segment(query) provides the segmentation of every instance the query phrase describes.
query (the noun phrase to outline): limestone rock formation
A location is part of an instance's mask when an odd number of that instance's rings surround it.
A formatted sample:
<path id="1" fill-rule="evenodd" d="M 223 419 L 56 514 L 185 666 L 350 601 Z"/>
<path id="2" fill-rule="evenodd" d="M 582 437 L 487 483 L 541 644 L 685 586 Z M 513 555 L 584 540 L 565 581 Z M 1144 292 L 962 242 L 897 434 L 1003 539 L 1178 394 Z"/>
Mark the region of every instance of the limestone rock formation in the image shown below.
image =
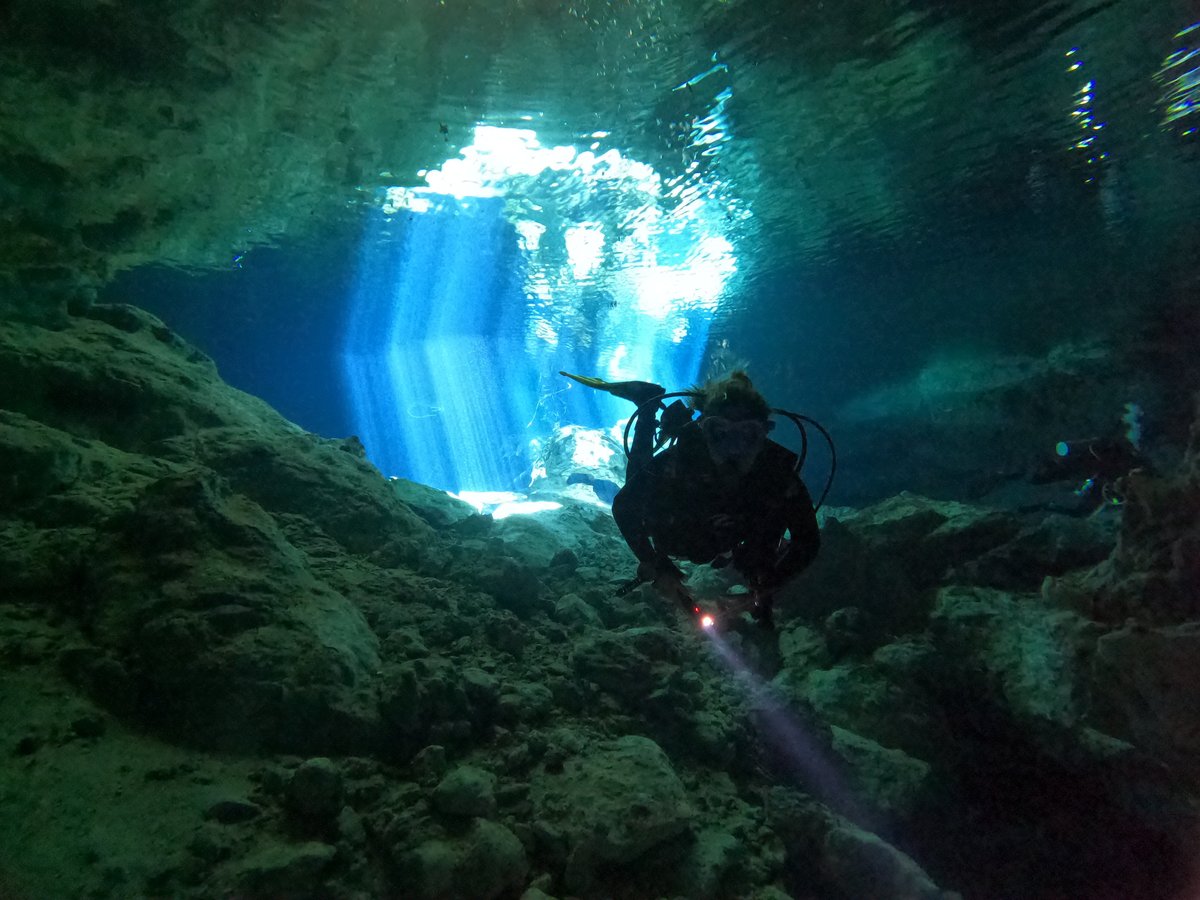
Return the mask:
<path id="1" fill-rule="evenodd" d="M 211 363 L 151 317 L 130 308 L 93 306 L 42 324 L 13 317 L 0 324 L 0 666 L 3 819 L 0 887 L 13 896 L 273 894 L 498 898 L 513 896 L 867 896 L 1088 895 L 1100 874 L 1128 896 L 1165 896 L 1183 885 L 1190 833 L 1200 809 L 1193 586 L 1195 451 L 1178 471 L 1131 477 L 1128 504 L 1082 521 L 1044 510 L 978 506 L 903 494 L 867 508 L 828 511 L 822 560 L 780 597 L 778 635 L 739 619 L 714 640 L 646 588 L 614 597 L 632 562 L 605 509 L 581 499 L 542 519 L 495 522 L 418 487 L 387 481 L 365 460 L 356 439 L 320 440 L 220 381 Z M 690 566 L 696 589 L 718 590 L 721 581 Z M 123 831 L 100 827 L 115 817 L 135 823 Z"/>

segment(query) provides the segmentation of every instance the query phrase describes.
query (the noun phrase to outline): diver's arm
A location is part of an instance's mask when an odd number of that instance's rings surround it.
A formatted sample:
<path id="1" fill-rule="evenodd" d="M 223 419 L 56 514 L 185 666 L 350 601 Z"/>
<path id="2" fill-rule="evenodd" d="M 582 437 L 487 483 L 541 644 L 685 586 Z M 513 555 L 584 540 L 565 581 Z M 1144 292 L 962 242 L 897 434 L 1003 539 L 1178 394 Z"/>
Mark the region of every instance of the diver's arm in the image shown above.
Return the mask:
<path id="1" fill-rule="evenodd" d="M 639 561 L 636 579 L 628 584 L 626 589 L 642 582 L 650 582 L 659 594 L 689 610 L 693 608 L 695 602 L 690 592 L 681 584 L 685 576 L 668 556 L 656 550 L 650 538 L 647 527 L 649 494 L 649 479 L 643 475 L 640 479 L 635 475 L 629 479 L 614 499 L 612 508 L 615 521 L 627 543 Z"/>
<path id="2" fill-rule="evenodd" d="M 614 498 L 612 505 L 613 517 L 624 539 L 640 563 L 652 563 L 656 561 L 657 555 L 649 536 L 647 527 L 648 491 L 648 478 L 639 478 L 635 475 L 628 480 Z"/>
<path id="3" fill-rule="evenodd" d="M 790 536 L 770 572 L 761 578 L 757 588 L 765 592 L 775 592 L 810 565 L 817 555 L 820 547 L 820 532 L 811 497 L 800 479 L 796 478 L 789 486 L 785 495 L 785 519 Z"/>

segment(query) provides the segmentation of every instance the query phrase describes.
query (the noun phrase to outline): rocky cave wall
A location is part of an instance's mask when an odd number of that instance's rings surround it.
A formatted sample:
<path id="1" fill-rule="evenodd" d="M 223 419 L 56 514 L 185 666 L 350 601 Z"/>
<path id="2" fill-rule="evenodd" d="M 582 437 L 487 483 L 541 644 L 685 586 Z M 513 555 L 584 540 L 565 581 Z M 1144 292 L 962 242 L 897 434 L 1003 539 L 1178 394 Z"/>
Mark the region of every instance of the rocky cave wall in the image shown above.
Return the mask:
<path id="1" fill-rule="evenodd" d="M 19 386 L 0 415 L 0 660 L 3 666 L 0 784 L 11 812 L 0 826 L 0 883 L 12 896 L 243 893 L 336 896 L 731 896 L 995 896 L 1017 885 L 1022 896 L 1172 896 L 1184 886 L 1198 806 L 1196 695 L 1200 571 L 1196 434 L 1185 467 L 1130 480 L 1127 513 L 1077 517 L 951 503 L 905 494 L 864 510 L 827 510 L 821 560 L 781 598 L 778 634 L 739 623 L 716 646 L 646 590 L 614 597 L 630 559 L 606 512 L 570 501 L 557 514 L 492 521 L 426 488 L 380 477 L 354 440 L 326 441 L 297 429 L 260 402 L 222 384 L 208 360 L 142 311 L 97 305 L 53 328 L 11 321 L 0 324 L 0 382 Z M 693 571 L 697 591 L 717 590 L 713 573 Z M 113 816 L 135 824 L 105 830 Z"/>

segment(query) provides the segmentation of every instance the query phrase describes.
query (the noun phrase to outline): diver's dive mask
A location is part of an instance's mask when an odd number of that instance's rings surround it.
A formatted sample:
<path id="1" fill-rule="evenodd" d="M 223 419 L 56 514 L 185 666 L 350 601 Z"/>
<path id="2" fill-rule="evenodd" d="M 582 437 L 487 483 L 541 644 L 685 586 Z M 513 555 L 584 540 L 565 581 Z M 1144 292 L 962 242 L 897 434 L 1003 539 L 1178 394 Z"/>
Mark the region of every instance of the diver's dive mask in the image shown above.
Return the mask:
<path id="1" fill-rule="evenodd" d="M 769 432 L 775 426 L 773 421 L 761 419 L 733 419 L 711 414 L 702 415 L 698 423 L 705 437 L 710 454 L 716 462 L 736 462 L 753 459 L 761 449 Z"/>

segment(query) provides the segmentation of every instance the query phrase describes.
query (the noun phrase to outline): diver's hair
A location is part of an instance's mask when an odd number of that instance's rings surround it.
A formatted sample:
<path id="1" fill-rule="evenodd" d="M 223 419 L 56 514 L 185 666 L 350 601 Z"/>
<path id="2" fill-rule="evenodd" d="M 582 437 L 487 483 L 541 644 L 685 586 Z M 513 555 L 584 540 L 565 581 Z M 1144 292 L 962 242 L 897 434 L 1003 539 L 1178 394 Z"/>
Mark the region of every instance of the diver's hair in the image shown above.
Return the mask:
<path id="1" fill-rule="evenodd" d="M 704 386 L 695 388 L 699 395 L 692 399 L 692 407 L 703 414 L 721 415 L 725 410 L 739 410 L 751 418 L 768 419 L 770 415 L 770 407 L 766 400 L 757 390 L 744 370 L 737 369 L 718 379 L 708 381 Z"/>

